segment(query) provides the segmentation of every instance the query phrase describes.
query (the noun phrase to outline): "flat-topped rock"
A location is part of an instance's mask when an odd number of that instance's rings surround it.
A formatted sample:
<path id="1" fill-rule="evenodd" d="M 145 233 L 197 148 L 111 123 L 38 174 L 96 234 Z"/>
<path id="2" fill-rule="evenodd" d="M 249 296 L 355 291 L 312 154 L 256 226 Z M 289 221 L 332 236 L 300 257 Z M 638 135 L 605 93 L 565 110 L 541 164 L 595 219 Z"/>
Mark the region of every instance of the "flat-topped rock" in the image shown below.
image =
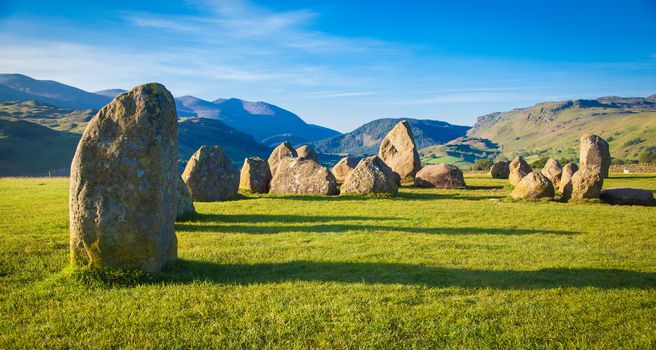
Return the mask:
<path id="1" fill-rule="evenodd" d="M 295 158 L 283 157 L 278 163 L 278 169 L 271 180 L 270 193 L 275 194 L 304 194 L 333 195 L 337 194 L 336 180 L 330 171 L 315 161 L 310 159 Z"/>
<path id="2" fill-rule="evenodd" d="M 421 164 L 419 155 L 416 146 L 410 124 L 406 121 L 401 121 L 386 135 L 381 144 L 379 150 L 378 157 L 382 160 L 395 172 L 399 175 L 401 182 L 410 182 L 414 181 L 415 174 L 421 169 Z"/>
<path id="3" fill-rule="evenodd" d="M 394 194 L 398 192 L 397 174 L 393 172 L 391 168 L 377 156 L 373 156 L 362 159 L 355 168 L 346 178 L 341 188 L 341 194 L 352 193 L 362 194 L 377 193 L 389 193 Z"/>
<path id="4" fill-rule="evenodd" d="M 610 204 L 621 205 L 640 205 L 651 206 L 656 205 L 652 191 L 636 188 L 611 188 L 600 191 L 599 198 L 605 202 Z"/>
<path id="5" fill-rule="evenodd" d="M 422 187 L 429 188 L 456 189 L 461 189 L 466 187 L 466 186 L 463 174 L 461 170 L 455 166 L 443 163 L 438 165 L 433 164 L 425 166 L 416 174 L 415 181 L 415 185 Z"/>
<path id="6" fill-rule="evenodd" d="M 221 147 L 217 146 L 201 146 L 191 157 L 188 162 L 182 175 L 182 178 L 186 184 L 194 201 L 208 202 L 211 201 L 220 201 L 235 198 L 237 195 L 239 184 L 239 176 L 232 161 L 227 156 Z"/>
<path id="7" fill-rule="evenodd" d="M 174 99 L 168 90 L 160 84 L 151 83 L 139 86 L 117 96 L 91 119 L 80 140 L 71 165 L 69 208 L 71 261 L 77 265 L 92 265 L 142 269 L 148 271 L 159 271 L 163 265 L 177 258 L 177 243 L 174 225 L 177 212 L 177 169 L 178 141 L 177 118 Z"/>
<path id="8" fill-rule="evenodd" d="M 270 182 L 272 178 L 268 162 L 258 157 L 250 157 L 245 159 L 240 174 L 239 188 L 255 193 L 268 193 L 269 191 Z"/>

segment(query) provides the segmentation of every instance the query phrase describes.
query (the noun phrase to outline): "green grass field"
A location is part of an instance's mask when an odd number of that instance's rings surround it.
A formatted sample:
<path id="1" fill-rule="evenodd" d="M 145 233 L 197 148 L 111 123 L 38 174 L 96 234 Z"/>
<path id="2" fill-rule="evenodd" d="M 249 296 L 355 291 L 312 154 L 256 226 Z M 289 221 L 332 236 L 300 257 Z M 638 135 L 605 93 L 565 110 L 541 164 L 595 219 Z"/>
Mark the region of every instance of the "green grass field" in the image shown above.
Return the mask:
<path id="1" fill-rule="evenodd" d="M 656 207 L 623 207 L 594 203 L 520 202 L 507 201 L 506 181 L 471 176 L 466 179 L 472 189 L 455 191 L 403 188 L 397 197 L 372 197 L 248 196 L 236 201 L 197 204 L 198 218 L 177 224 L 180 260 L 161 273 L 150 275 L 122 271 L 74 270 L 68 266 L 68 179 L 0 178 L 0 349 L 21 348 L 304 348 L 352 349 L 357 348 L 512 348 L 653 349 L 656 345 Z M 629 186 L 656 190 L 656 173 L 608 178 L 606 187 Z"/>

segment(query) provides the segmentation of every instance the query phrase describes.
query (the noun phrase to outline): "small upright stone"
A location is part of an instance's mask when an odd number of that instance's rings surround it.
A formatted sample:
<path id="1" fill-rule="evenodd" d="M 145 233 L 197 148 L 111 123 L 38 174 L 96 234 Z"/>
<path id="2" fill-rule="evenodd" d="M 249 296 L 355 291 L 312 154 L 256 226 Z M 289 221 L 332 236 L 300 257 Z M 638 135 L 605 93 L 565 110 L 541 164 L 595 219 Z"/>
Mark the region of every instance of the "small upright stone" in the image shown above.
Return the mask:
<path id="1" fill-rule="evenodd" d="M 398 174 L 394 173 L 391 168 L 386 165 L 378 156 L 371 156 L 361 160 L 356 167 L 346 178 L 341 188 L 341 194 L 352 193 L 364 194 L 375 193 L 388 193 L 395 194 L 398 190 L 397 178 Z"/>
<path id="2" fill-rule="evenodd" d="M 296 151 L 289 142 L 285 141 L 275 148 L 272 152 L 268 159 L 269 168 L 273 177 L 277 169 L 278 164 L 282 158 L 295 158 L 299 156 Z"/>
<path id="3" fill-rule="evenodd" d="M 240 175 L 240 181 L 239 188 L 255 193 L 268 193 L 271 179 L 272 178 L 268 163 L 268 162 L 258 157 L 250 157 L 245 159 Z"/>
<path id="4" fill-rule="evenodd" d="M 490 174 L 492 178 L 499 179 L 508 179 L 509 177 L 510 172 L 509 163 L 507 160 L 500 160 L 496 162 L 495 162 L 491 168 L 490 170 Z"/>
<path id="5" fill-rule="evenodd" d="M 537 171 L 533 171 L 522 178 L 522 179 L 517 185 L 512 192 L 512 197 L 515 199 L 530 199 L 549 198 L 553 198 L 555 194 L 554 188 L 552 182 L 544 175 Z"/>
<path id="6" fill-rule="evenodd" d="M 348 156 L 342 158 L 331 170 L 336 179 L 337 183 L 343 183 L 346 177 L 354 170 L 358 163 L 357 159 Z"/>
<path id="7" fill-rule="evenodd" d="M 562 194 L 563 193 L 565 192 L 565 188 L 570 181 L 571 181 L 571 177 L 578 171 L 578 166 L 576 163 L 570 162 L 563 167 L 563 169 L 559 186 L 559 190 Z"/>
<path id="8" fill-rule="evenodd" d="M 434 164 L 428 165 L 423 168 L 416 174 L 415 185 L 422 187 L 431 188 L 454 189 L 461 189 L 466 187 L 464 177 L 462 171 L 455 166 L 443 163 L 437 165 Z"/>
<path id="9" fill-rule="evenodd" d="M 297 155 L 299 158 L 310 159 L 316 161 L 317 161 L 317 155 L 316 151 L 309 146 L 308 145 L 304 145 L 296 149 Z"/>
<path id="10" fill-rule="evenodd" d="M 176 220 L 183 220 L 192 216 L 196 213 L 192 198 L 188 189 L 186 185 L 180 176 L 178 176 L 177 187 L 177 209 Z"/>
<path id="11" fill-rule="evenodd" d="M 71 165 L 69 207 L 71 262 L 77 265 L 92 265 L 142 269 L 146 271 L 159 271 L 165 263 L 177 259 L 177 243 L 174 226 L 177 210 L 177 163 L 178 141 L 177 118 L 174 99 L 165 87 L 155 82 L 139 86 L 117 96 L 91 119 L 80 140 Z"/>
<path id="12" fill-rule="evenodd" d="M 545 176 L 550 179 L 554 187 L 560 187 L 560 182 L 563 170 L 561 164 L 556 160 L 550 157 L 543 168 L 542 167 L 541 173 Z"/>
<path id="13" fill-rule="evenodd" d="M 567 199 L 573 198 L 578 199 L 588 199 L 599 198 L 600 193 L 603 186 L 603 180 L 601 168 L 596 166 L 587 166 L 581 168 L 573 175 L 568 184 L 565 185 L 562 198 Z"/>
<path id="14" fill-rule="evenodd" d="M 382 160 L 395 172 L 400 176 L 400 181 L 404 183 L 413 181 L 416 174 L 421 168 L 421 164 L 411 128 L 409 123 L 405 120 L 400 122 L 386 135 L 381 144 L 379 150 L 378 157 Z"/>
<path id="15" fill-rule="evenodd" d="M 183 173 L 182 178 L 186 184 L 194 201 L 208 202 L 211 201 L 219 201 L 234 198 L 237 196 L 239 184 L 239 177 L 232 162 L 225 154 L 222 148 L 218 146 L 201 146 L 191 157 L 187 164 Z"/>
<path id="16" fill-rule="evenodd" d="M 591 167 L 599 167 L 601 172 L 602 178 L 607 178 L 608 176 L 609 168 L 611 164 L 611 158 L 608 143 L 599 136 L 590 134 L 584 134 L 580 140 L 580 168 Z"/>
<path id="17" fill-rule="evenodd" d="M 333 195 L 337 194 L 337 188 L 335 179 L 333 175 L 329 170 L 318 163 L 310 159 L 295 158 L 283 157 L 278 164 L 278 169 L 271 180 L 270 193 L 275 194 L 306 194 Z"/>
<path id="18" fill-rule="evenodd" d="M 517 185 L 523 178 L 525 176 L 533 171 L 531 167 L 521 156 L 516 156 L 513 160 L 509 165 L 510 172 L 509 177 L 509 181 L 513 186 L 517 186 Z"/>

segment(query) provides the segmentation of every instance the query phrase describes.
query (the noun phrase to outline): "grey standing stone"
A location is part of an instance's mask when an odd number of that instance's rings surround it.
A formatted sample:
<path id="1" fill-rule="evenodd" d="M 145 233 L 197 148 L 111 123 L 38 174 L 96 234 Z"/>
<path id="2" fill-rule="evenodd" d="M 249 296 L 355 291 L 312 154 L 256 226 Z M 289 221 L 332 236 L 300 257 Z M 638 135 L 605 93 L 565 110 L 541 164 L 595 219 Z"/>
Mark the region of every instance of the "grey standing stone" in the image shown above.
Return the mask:
<path id="1" fill-rule="evenodd" d="M 346 157 L 342 158 L 331 170 L 331 171 L 335 177 L 337 182 L 340 183 L 344 182 L 345 178 L 354 170 L 358 163 L 358 160 L 352 157 Z"/>
<path id="2" fill-rule="evenodd" d="M 399 122 L 384 138 L 379 149 L 378 157 L 386 163 L 394 172 L 398 174 L 400 178 L 400 182 L 410 182 L 414 181 L 415 175 L 421 168 L 421 164 L 410 124 L 405 120 Z"/>
<path id="3" fill-rule="evenodd" d="M 590 134 L 584 134 L 580 140 L 580 168 L 591 167 L 599 167 L 603 178 L 607 178 L 608 176 L 609 168 L 611 164 L 611 158 L 608 143 L 599 136 Z"/>
<path id="4" fill-rule="evenodd" d="M 174 99 L 165 86 L 155 83 L 138 86 L 126 93 L 118 95 L 92 118 L 82 136 L 72 161 L 69 204 L 71 261 L 77 265 L 89 265 L 137 268 L 149 271 L 158 271 L 166 263 L 177 258 L 177 243 L 174 226 L 177 210 L 177 163 L 178 141 L 177 118 Z"/>
<path id="5" fill-rule="evenodd" d="M 289 142 L 285 141 L 275 148 L 270 155 L 268 159 L 268 162 L 271 174 L 274 176 L 277 169 L 278 164 L 282 158 L 295 158 L 299 156 L 296 151 Z"/>
<path id="6" fill-rule="evenodd" d="M 510 172 L 509 177 L 509 181 L 513 186 L 517 186 L 517 185 L 523 178 L 525 176 L 533 171 L 531 167 L 521 156 L 518 156 L 513 159 L 509 165 Z"/>
<path id="7" fill-rule="evenodd" d="M 271 180 L 270 193 L 277 194 L 306 194 L 333 195 L 337 194 L 336 181 L 332 173 L 326 168 L 311 159 L 293 158 L 283 157 L 278 164 L 278 169 Z"/>
<path id="8" fill-rule="evenodd" d="M 570 162 L 563 167 L 563 169 L 560 181 L 559 187 L 559 191 L 563 193 L 565 192 L 565 188 L 571 180 L 571 178 L 578 170 L 578 166 L 576 163 Z"/>
<path id="9" fill-rule="evenodd" d="M 194 201 L 208 202 L 209 201 L 219 201 L 234 198 L 237 196 L 239 184 L 239 175 L 236 170 L 234 165 L 224 152 L 222 148 L 217 146 L 201 146 L 191 157 L 187 164 L 183 173 L 182 178 L 186 184 Z"/>
<path id="10" fill-rule="evenodd" d="M 272 177 L 269 167 L 268 162 L 258 157 L 249 157 L 244 160 L 240 175 L 240 183 L 239 188 L 255 193 L 268 193 L 270 184 Z"/>
<path id="11" fill-rule="evenodd" d="M 494 163 L 490 170 L 490 174 L 492 178 L 499 179 L 508 179 L 509 177 L 510 172 L 509 163 L 507 160 L 501 160 Z"/>
<path id="12" fill-rule="evenodd" d="M 196 213 L 192 198 L 190 193 L 187 187 L 182 178 L 178 176 L 177 187 L 177 202 L 176 221 L 186 219 L 191 217 Z"/>
<path id="13" fill-rule="evenodd" d="M 346 178 L 341 188 L 341 194 L 352 193 L 362 194 L 377 193 L 389 193 L 394 194 L 398 192 L 398 175 L 377 156 L 371 156 L 361 160 L 356 167 Z"/>

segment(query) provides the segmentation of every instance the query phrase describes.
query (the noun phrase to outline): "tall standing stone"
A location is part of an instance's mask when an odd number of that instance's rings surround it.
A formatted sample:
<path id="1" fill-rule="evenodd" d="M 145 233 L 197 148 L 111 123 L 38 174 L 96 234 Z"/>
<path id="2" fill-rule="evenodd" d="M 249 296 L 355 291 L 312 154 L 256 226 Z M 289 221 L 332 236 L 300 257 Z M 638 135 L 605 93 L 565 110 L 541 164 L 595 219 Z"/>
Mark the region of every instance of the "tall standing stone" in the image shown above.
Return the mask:
<path id="1" fill-rule="evenodd" d="M 608 176 L 609 168 L 611 164 L 611 158 L 608 143 L 599 136 L 590 134 L 584 134 L 580 140 L 580 168 L 593 167 L 599 167 L 601 172 L 602 178 L 607 178 Z"/>
<path id="2" fill-rule="evenodd" d="M 400 182 L 410 182 L 414 181 L 415 175 L 421 168 L 421 164 L 411 128 L 409 123 L 405 120 L 400 122 L 386 135 L 381 144 L 379 150 L 378 157 L 384 161 L 392 170 L 400 176 Z"/>
<path id="3" fill-rule="evenodd" d="M 89 123 L 81 138 L 72 162 L 69 205 L 71 261 L 77 265 L 89 265 L 137 268 L 149 271 L 159 271 L 163 265 L 177 258 L 177 243 L 174 226 L 177 209 L 177 162 L 178 142 L 177 117 L 174 99 L 165 86 L 155 83 L 137 86 L 128 92 L 116 96 L 113 101 L 101 109 Z"/>
<path id="4" fill-rule="evenodd" d="M 234 198 L 237 196 L 239 184 L 239 175 L 234 165 L 224 152 L 222 148 L 218 146 L 207 146 L 203 145 L 191 157 L 188 162 L 182 175 L 182 178 L 186 184 L 194 200 L 203 202 L 218 201 Z"/>
<path id="5" fill-rule="evenodd" d="M 315 150 L 309 146 L 308 145 L 304 145 L 296 149 L 297 155 L 299 158 L 310 159 L 316 161 L 317 161 L 317 154 Z"/>
<path id="6" fill-rule="evenodd" d="M 258 157 L 250 157 L 245 159 L 241 170 L 239 188 L 255 193 L 268 193 L 270 184 L 272 177 L 269 167 L 268 162 Z"/>
<path id="7" fill-rule="evenodd" d="M 515 186 L 527 175 L 533 171 L 531 167 L 521 156 L 518 156 L 513 159 L 509 165 L 510 173 L 508 178 L 510 183 Z"/>
<path id="8" fill-rule="evenodd" d="M 268 159 L 269 166 L 272 176 L 274 176 L 277 168 L 277 166 L 281 159 L 286 158 L 295 158 L 299 156 L 296 151 L 289 142 L 285 141 L 275 148 L 270 155 Z"/>
<path id="9" fill-rule="evenodd" d="M 176 220 L 183 220 L 188 218 L 192 216 L 196 213 L 192 198 L 188 188 L 180 176 L 178 176 L 177 185 L 177 203 Z"/>
<path id="10" fill-rule="evenodd" d="M 548 178 L 552 183 L 555 188 L 560 186 L 560 182 L 563 170 L 561 164 L 556 160 L 550 157 L 543 168 L 542 167 L 541 173 Z"/>
<path id="11" fill-rule="evenodd" d="M 342 183 L 350 173 L 354 170 L 358 163 L 357 159 L 350 157 L 343 157 L 331 170 L 331 171 L 335 177 L 337 182 Z"/>

